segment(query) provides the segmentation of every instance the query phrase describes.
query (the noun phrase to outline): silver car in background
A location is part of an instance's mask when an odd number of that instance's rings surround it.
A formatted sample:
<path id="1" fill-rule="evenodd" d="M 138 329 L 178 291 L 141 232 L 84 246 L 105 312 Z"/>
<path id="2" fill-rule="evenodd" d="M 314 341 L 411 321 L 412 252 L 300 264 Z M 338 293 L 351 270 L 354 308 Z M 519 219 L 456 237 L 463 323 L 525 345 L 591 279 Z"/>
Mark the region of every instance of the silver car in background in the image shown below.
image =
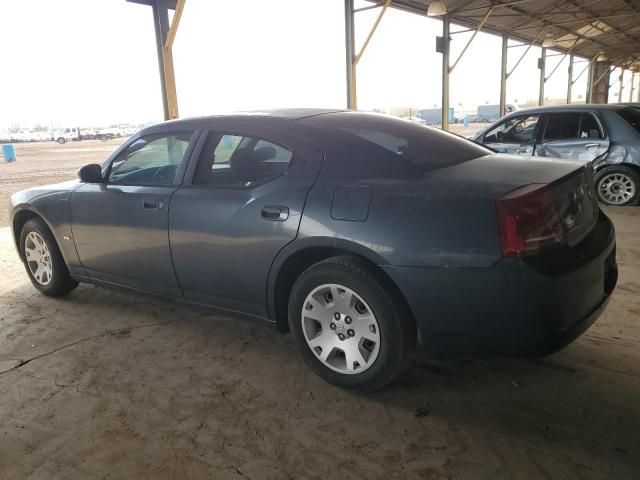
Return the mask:
<path id="1" fill-rule="evenodd" d="M 601 202 L 612 205 L 635 205 L 640 197 L 640 110 L 627 105 L 597 105 L 593 104 L 531 108 L 511 113 L 477 134 L 473 140 L 503 153 L 578 160 L 592 163 L 598 196 Z"/>

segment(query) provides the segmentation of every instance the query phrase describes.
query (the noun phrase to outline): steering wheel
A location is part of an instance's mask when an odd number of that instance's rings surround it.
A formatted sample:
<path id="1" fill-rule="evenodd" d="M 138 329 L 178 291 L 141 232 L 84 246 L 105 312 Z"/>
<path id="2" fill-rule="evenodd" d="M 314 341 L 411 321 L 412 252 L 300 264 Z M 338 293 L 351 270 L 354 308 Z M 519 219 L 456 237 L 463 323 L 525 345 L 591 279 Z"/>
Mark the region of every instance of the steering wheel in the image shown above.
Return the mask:
<path id="1" fill-rule="evenodd" d="M 524 129 L 523 125 L 519 123 L 514 126 L 514 131 L 519 134 L 523 132 L 524 130 Z"/>
<path id="2" fill-rule="evenodd" d="M 152 183 L 165 185 L 166 184 L 172 184 L 175 179 L 175 175 L 177 167 L 174 165 L 166 165 L 158 168 L 155 172 L 152 178 Z"/>

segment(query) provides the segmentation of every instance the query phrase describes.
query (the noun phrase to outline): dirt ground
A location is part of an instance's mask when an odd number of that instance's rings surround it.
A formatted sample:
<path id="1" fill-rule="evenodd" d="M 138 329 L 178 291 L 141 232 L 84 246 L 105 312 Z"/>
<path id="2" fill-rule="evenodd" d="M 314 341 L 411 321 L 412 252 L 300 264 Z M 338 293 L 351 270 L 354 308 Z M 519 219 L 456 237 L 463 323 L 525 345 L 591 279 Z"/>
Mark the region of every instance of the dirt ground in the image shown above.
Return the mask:
<path id="1" fill-rule="evenodd" d="M 337 479 L 640 479 L 640 208 L 607 209 L 617 226 L 620 281 L 606 312 L 586 334 L 562 351 L 542 360 L 469 361 L 438 367 L 417 361 L 396 383 L 376 394 L 360 395 L 344 392 L 321 381 L 299 360 L 289 335 L 280 335 L 261 323 L 187 308 L 91 286 L 82 286 L 61 300 L 43 297 L 31 286 L 15 252 L 6 226 L 0 229 L 0 479 L 87 479 L 92 478 Z M 45 151 L 29 172 L 14 177 L 25 185 L 50 181 L 52 176 L 70 177 L 80 165 L 104 157 L 116 144 L 88 143 L 75 145 L 46 145 L 46 150 L 64 151 L 68 159 L 46 168 Z M 0 165 L 1 190 L 24 188 L 7 183 L 7 173 L 14 166 Z M 29 163 L 27 150 L 35 146 L 18 146 L 18 162 Z"/>

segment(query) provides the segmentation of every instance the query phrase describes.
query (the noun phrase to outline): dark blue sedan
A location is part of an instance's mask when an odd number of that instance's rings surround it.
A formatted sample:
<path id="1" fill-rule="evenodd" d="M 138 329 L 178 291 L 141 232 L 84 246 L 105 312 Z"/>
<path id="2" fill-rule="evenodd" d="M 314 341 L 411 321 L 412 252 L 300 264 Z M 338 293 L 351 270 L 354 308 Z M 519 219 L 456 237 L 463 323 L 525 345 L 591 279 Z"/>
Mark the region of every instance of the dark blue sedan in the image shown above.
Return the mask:
<path id="1" fill-rule="evenodd" d="M 256 317 L 292 334 L 304 359 L 318 375 L 339 386 L 361 390 L 379 389 L 401 372 L 414 348 L 432 357 L 471 355 L 540 356 L 561 348 L 586 330 L 600 314 L 617 282 L 614 226 L 599 208 L 589 163 L 499 154 L 449 133 L 387 116 L 354 112 L 299 109 L 173 121 L 146 128 L 126 142 L 101 165 L 87 165 L 79 171 L 80 181 L 30 189 L 13 195 L 11 202 L 12 225 L 17 248 L 33 285 L 45 295 L 65 295 L 80 282 L 121 287 Z"/>

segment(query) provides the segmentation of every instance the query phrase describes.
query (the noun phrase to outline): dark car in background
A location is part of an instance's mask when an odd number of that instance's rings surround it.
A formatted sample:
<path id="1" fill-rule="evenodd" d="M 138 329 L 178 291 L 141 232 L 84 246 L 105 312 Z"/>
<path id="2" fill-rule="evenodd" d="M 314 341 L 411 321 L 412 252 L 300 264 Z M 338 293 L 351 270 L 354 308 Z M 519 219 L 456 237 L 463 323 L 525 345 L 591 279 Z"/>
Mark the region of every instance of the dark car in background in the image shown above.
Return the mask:
<path id="1" fill-rule="evenodd" d="M 595 177 L 596 191 L 601 202 L 612 205 L 635 205 L 640 198 L 640 110 L 628 105 L 605 105 L 587 104 L 580 105 L 544 107 L 521 110 L 508 115 L 477 134 L 472 140 L 490 147 L 499 152 L 538 157 L 548 157 L 591 162 Z"/>
<path id="2" fill-rule="evenodd" d="M 614 225 L 598 207 L 590 163 L 499 154 L 466 139 L 410 121 L 374 114 L 303 109 L 172 121 L 146 128 L 129 139 L 101 165 L 88 165 L 79 170 L 80 181 L 29 189 L 11 196 L 11 219 L 16 246 L 32 284 L 45 295 L 65 295 L 81 282 L 125 288 L 265 319 L 282 331 L 290 331 L 304 360 L 322 378 L 342 387 L 363 390 L 382 388 L 402 370 L 415 347 L 431 357 L 480 355 L 541 356 L 559 349 L 584 332 L 601 313 L 617 281 Z"/>

